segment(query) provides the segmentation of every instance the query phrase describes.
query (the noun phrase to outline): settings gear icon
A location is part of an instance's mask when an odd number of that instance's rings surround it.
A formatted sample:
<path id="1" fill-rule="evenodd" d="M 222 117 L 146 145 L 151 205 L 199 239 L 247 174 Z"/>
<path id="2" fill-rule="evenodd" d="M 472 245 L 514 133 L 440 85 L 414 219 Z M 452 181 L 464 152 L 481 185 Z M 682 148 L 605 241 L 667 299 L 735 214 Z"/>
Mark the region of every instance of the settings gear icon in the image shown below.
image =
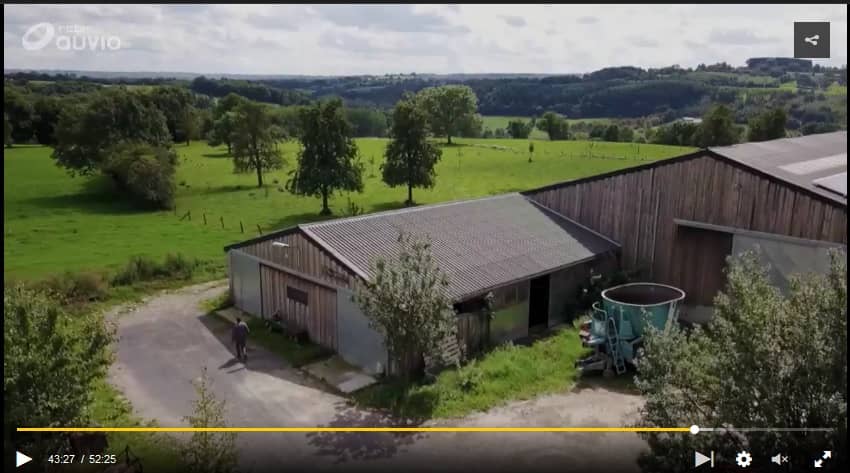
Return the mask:
<path id="1" fill-rule="evenodd" d="M 741 451 L 736 456 L 736 462 L 739 467 L 745 468 L 749 466 L 752 462 L 752 455 L 746 451 Z"/>

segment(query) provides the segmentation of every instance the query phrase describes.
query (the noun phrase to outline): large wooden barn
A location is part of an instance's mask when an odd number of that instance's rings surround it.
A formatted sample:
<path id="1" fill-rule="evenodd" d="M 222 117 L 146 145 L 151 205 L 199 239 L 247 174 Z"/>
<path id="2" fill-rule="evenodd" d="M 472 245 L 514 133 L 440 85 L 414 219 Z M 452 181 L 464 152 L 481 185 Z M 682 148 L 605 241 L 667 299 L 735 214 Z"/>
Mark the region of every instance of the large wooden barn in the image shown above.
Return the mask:
<path id="1" fill-rule="evenodd" d="M 522 193 L 537 202 L 608 237 L 622 245 L 621 262 L 625 268 L 642 270 L 648 280 L 681 287 L 687 294 L 685 302 L 691 306 L 710 306 L 715 295 L 725 283 L 723 271 L 727 256 L 755 247 L 773 268 L 774 281 L 782 285 L 790 274 L 809 270 L 824 271 L 828 264 L 827 248 L 847 245 L 847 133 L 842 131 L 831 133 L 706 149 L 682 156 L 587 178 L 556 184 Z"/>
<path id="2" fill-rule="evenodd" d="M 471 354 L 486 344 L 526 337 L 535 327 L 547 327 L 567 321 L 570 302 L 593 272 L 604 273 L 620 268 L 640 271 L 646 280 L 680 287 L 687 293 L 685 303 L 696 320 L 709 316 L 713 299 L 724 283 L 726 256 L 753 249 L 773 267 L 771 275 L 781 287 L 793 273 L 828 269 L 828 248 L 847 246 L 847 132 L 833 133 L 700 150 L 695 153 L 515 194 L 412 208 L 302 225 L 228 246 L 231 291 L 237 308 L 266 319 L 278 313 L 291 325 L 305 330 L 314 342 L 337 351 L 347 361 L 373 373 L 388 371 L 388 357 L 381 340 L 351 297 L 359 284 L 370 279 L 374 261 L 397 256 L 399 232 L 431 239 L 434 262 L 450 277 L 449 291 L 458 312 L 458 343 Z M 492 321 L 480 315 L 480 301 L 487 292 L 495 294 L 496 314 Z"/>
<path id="3" fill-rule="evenodd" d="M 562 323 L 569 314 L 567 309 L 578 289 L 591 275 L 591 271 L 604 272 L 617 268 L 618 244 L 516 193 L 493 197 L 389 211 L 298 226 L 227 247 L 231 288 L 235 305 L 245 312 L 267 318 L 279 313 L 290 325 L 306 330 L 312 341 L 336 351 L 347 361 L 373 373 L 386 371 L 389 365 L 381 336 L 373 330 L 352 298 L 358 284 L 371 278 L 374 263 L 379 259 L 391 260 L 398 255 L 400 233 L 430 240 L 433 261 L 449 278 L 448 292 L 457 310 L 458 342 L 469 354 L 481 349 L 487 336 L 494 343 L 525 337 L 533 330 Z M 495 314 L 492 320 L 483 316 L 478 303 L 486 293 L 493 293 Z"/>

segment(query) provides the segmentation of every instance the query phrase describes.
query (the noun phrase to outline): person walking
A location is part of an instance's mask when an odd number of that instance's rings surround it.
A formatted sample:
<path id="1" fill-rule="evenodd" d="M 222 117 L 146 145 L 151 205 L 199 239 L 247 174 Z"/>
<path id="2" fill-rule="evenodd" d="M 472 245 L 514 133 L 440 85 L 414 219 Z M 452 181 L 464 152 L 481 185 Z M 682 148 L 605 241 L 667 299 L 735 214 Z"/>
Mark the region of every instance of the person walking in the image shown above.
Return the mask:
<path id="1" fill-rule="evenodd" d="M 249 333 L 249 329 L 246 323 L 241 318 L 237 317 L 237 322 L 232 329 L 232 340 L 236 348 L 237 359 L 243 362 L 247 360 L 247 338 Z"/>

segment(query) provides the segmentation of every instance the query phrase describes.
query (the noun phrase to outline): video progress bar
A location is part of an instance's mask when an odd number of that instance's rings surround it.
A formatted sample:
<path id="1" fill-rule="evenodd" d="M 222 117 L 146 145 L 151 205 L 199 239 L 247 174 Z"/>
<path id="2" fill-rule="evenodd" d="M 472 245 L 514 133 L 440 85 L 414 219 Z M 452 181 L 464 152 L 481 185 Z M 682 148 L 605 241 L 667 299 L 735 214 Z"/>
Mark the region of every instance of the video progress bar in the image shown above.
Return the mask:
<path id="1" fill-rule="evenodd" d="M 835 428 L 755 428 L 746 428 L 720 427 L 716 428 L 700 427 L 699 432 L 717 432 L 721 433 L 726 432 L 833 432 Z"/>
<path id="2" fill-rule="evenodd" d="M 604 427 L 218 427 L 202 428 L 180 427 L 18 427 L 17 432 L 53 432 L 57 433 L 80 432 L 124 432 L 147 433 L 190 433 L 199 432 L 222 433 L 250 433 L 261 432 L 284 433 L 318 433 L 325 432 L 348 433 L 400 433 L 411 432 L 416 433 L 439 432 L 473 432 L 477 433 L 492 432 L 506 432 L 513 433 L 536 432 L 611 433 L 641 433 L 660 432 L 673 433 L 677 432 L 684 433 L 691 432 L 689 427 L 656 428 Z"/>

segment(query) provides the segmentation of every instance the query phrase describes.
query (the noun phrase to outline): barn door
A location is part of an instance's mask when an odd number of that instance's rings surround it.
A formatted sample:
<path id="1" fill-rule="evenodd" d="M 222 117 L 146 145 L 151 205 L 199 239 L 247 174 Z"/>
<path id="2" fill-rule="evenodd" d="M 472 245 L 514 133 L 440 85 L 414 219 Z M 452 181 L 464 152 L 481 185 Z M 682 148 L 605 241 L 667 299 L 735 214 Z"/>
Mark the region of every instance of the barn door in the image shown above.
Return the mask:
<path id="1" fill-rule="evenodd" d="M 724 232 L 684 226 L 678 226 L 676 235 L 673 265 L 673 279 L 671 283 L 680 287 L 686 294 L 685 302 L 690 305 L 709 306 L 713 305 L 713 300 L 717 293 L 722 290 L 725 284 L 725 277 L 724 272 L 727 256 L 731 254 L 732 248 L 732 234 Z"/>

